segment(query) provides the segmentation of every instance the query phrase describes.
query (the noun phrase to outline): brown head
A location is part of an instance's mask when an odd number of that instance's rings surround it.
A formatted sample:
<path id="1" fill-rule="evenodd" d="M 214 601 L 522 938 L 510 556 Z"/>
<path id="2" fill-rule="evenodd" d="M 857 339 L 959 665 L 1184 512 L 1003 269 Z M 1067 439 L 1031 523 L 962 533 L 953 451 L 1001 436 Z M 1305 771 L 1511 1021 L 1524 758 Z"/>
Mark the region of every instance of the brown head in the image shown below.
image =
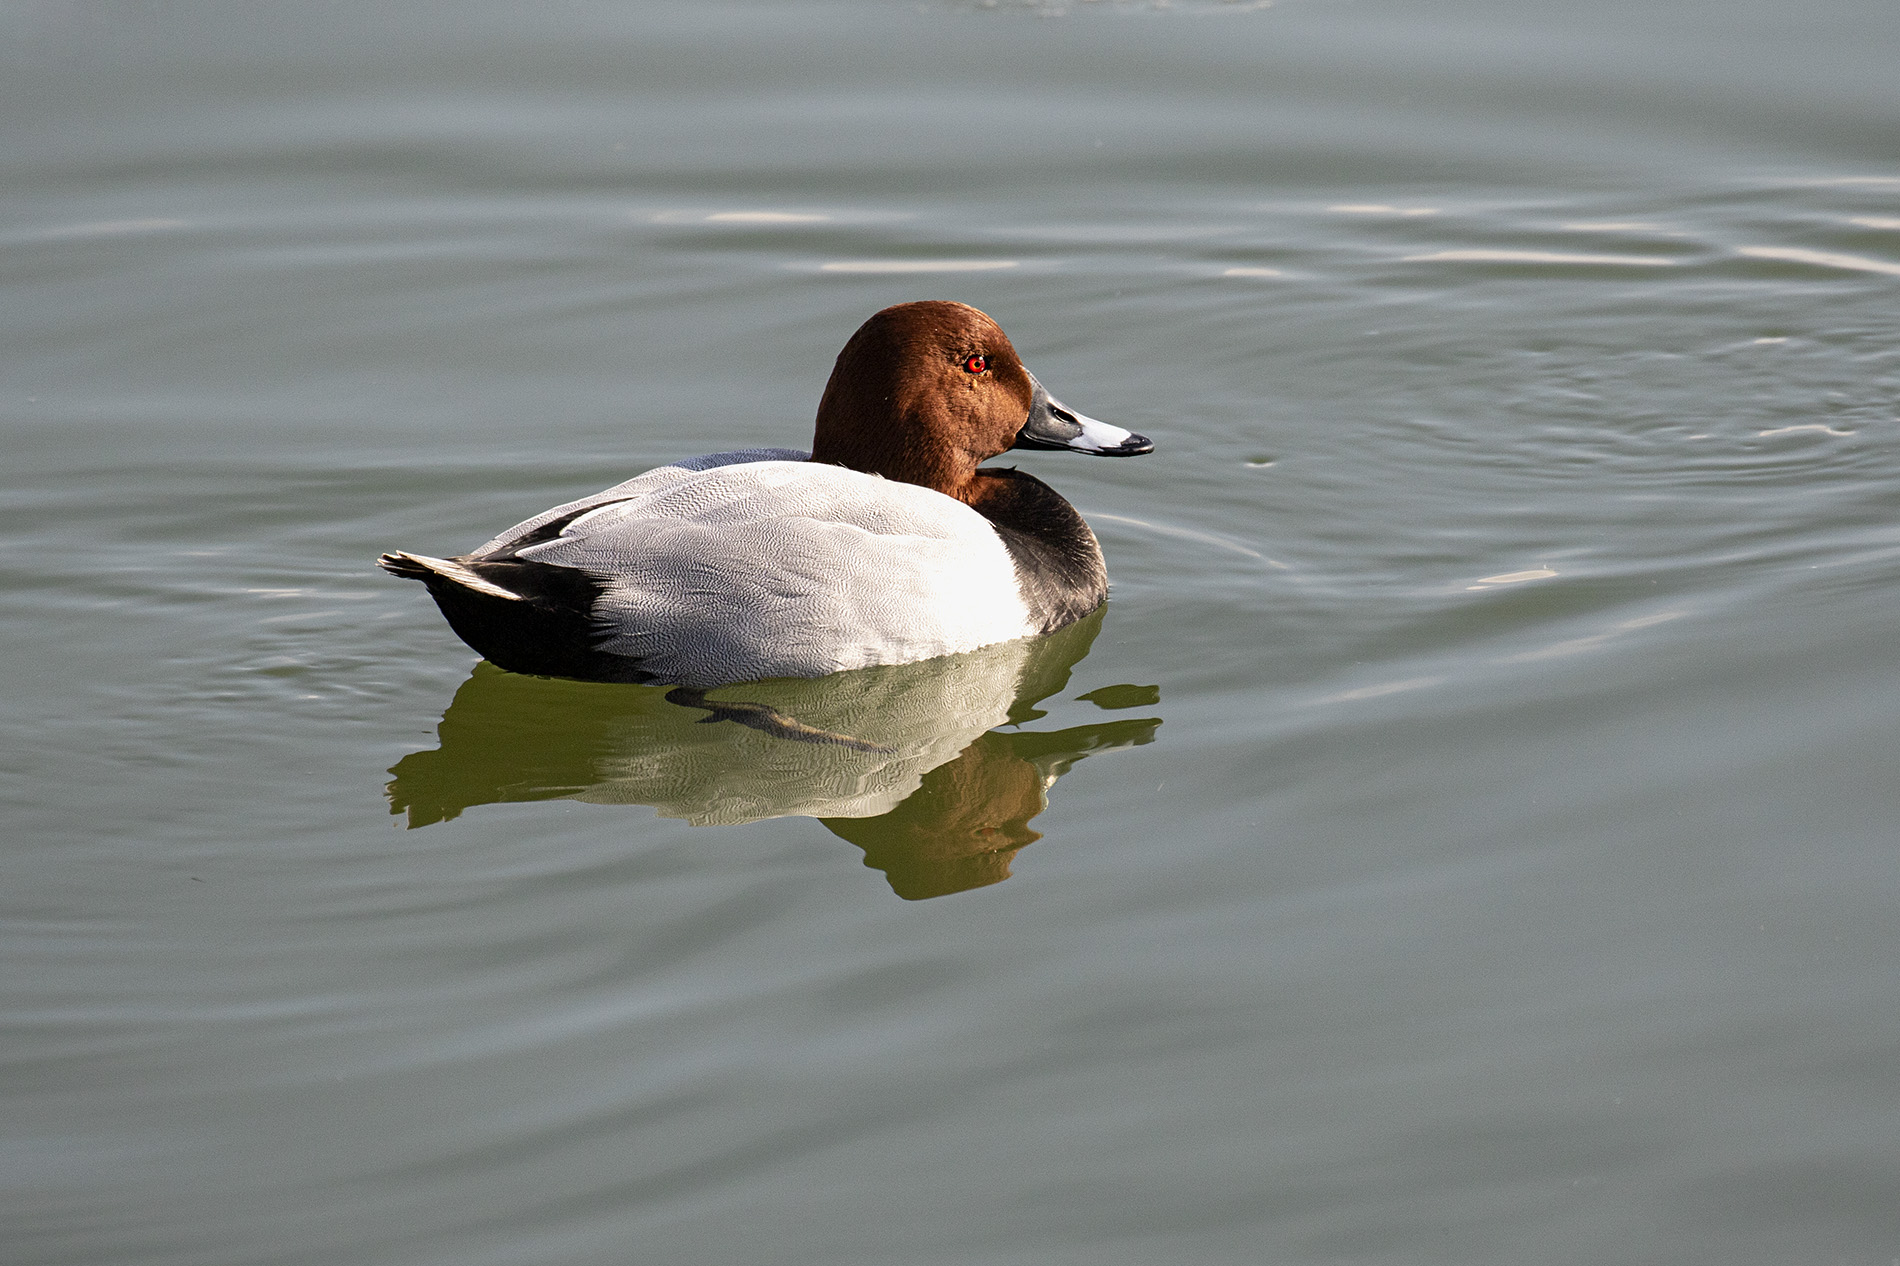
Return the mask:
<path id="1" fill-rule="evenodd" d="M 1030 415 L 1037 388 L 1006 335 L 988 315 L 968 305 L 944 300 L 899 304 L 876 313 L 850 338 L 838 357 L 818 408 L 812 459 L 923 486 L 967 501 L 979 463 L 1012 448 Z"/>

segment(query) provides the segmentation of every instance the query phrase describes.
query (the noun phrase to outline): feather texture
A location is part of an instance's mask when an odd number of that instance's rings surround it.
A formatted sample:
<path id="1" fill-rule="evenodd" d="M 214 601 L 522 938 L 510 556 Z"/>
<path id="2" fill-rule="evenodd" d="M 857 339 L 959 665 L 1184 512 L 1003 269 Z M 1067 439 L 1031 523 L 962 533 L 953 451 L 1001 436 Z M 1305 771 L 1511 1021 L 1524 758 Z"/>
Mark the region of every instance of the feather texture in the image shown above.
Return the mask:
<path id="1" fill-rule="evenodd" d="M 1010 553 L 992 524 L 966 505 L 931 490 L 837 467 L 723 454 L 740 460 L 663 467 L 513 527 L 470 558 L 474 563 L 505 558 L 584 572 L 603 586 L 590 614 L 600 638 L 594 649 L 634 661 L 648 678 L 691 686 L 781 676 L 811 677 L 881 663 L 905 662 L 971 650 L 1039 632 L 1020 594 Z M 556 534 L 539 539 L 541 527 L 574 515 Z"/>

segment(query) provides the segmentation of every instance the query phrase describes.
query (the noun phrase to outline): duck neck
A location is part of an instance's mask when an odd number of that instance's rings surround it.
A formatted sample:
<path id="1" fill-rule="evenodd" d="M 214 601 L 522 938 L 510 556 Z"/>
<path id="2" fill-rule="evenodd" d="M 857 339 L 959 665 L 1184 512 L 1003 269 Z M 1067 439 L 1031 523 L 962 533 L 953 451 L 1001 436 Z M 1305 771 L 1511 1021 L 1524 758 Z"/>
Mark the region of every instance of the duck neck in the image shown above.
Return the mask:
<path id="1" fill-rule="evenodd" d="M 918 485 L 969 503 L 976 487 L 971 456 L 958 451 L 908 443 L 901 428 L 841 436 L 830 434 L 821 426 L 814 438 L 811 462 L 835 465 L 893 480 Z"/>

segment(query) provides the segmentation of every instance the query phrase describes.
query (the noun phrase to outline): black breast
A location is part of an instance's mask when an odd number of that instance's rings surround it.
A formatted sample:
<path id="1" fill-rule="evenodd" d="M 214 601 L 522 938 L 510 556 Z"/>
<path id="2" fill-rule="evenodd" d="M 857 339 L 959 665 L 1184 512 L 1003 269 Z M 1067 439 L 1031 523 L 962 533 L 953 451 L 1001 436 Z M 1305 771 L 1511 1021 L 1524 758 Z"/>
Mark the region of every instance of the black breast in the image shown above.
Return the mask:
<path id="1" fill-rule="evenodd" d="M 1044 634 L 1071 623 L 1099 607 L 1107 592 L 1106 570 L 1099 544 L 1082 516 L 1061 496 L 1037 478 L 1015 469 L 986 469 L 980 473 L 990 480 L 976 508 L 988 519 L 1009 550 L 1032 621 Z"/>

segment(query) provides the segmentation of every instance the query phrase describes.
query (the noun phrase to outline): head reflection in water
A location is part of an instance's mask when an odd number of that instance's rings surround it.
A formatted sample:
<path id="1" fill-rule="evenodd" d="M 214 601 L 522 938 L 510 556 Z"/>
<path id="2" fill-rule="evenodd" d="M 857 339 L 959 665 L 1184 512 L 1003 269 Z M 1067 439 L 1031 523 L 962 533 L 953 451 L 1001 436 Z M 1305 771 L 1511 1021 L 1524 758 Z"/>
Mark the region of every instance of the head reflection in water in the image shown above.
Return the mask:
<path id="1" fill-rule="evenodd" d="M 412 828 L 448 820 L 480 804 L 561 798 L 655 807 L 661 814 L 702 825 L 736 824 L 789 815 L 811 816 L 865 851 L 865 864 L 884 871 L 898 896 L 922 900 L 1007 879 L 1014 852 L 1040 837 L 1027 823 L 1045 808 L 1048 790 L 1076 761 L 1090 754 L 1152 742 L 1159 719 L 1123 719 L 1052 731 L 996 730 L 1042 718 L 1034 704 L 1064 689 L 1101 625 L 1099 612 L 1053 635 L 933 661 L 868 669 L 814 680 L 778 680 L 712 689 L 696 708 L 669 702 L 663 689 L 524 677 L 480 665 L 459 690 L 439 725 L 440 749 L 413 753 L 391 769 L 390 803 Z M 1152 688 L 1118 687 L 1083 696 L 1106 708 L 1158 700 Z M 773 714 L 795 723 L 789 728 L 753 721 Z"/>

